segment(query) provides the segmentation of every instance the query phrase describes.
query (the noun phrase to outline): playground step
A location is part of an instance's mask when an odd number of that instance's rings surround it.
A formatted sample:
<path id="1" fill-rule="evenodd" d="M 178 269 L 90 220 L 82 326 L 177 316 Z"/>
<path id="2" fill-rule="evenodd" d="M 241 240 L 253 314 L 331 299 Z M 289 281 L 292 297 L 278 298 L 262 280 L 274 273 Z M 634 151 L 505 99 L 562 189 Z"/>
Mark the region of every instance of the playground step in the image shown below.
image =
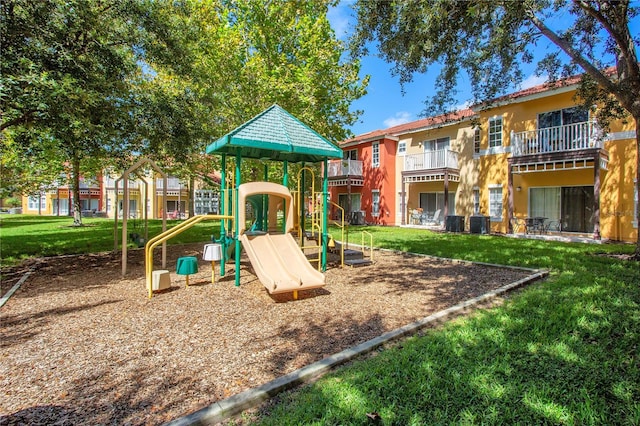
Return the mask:
<path id="1" fill-rule="evenodd" d="M 362 251 L 349 249 L 345 249 L 344 252 L 344 257 L 345 261 L 348 260 L 354 260 L 363 259 L 364 256 Z"/>
<path id="2" fill-rule="evenodd" d="M 305 237 L 309 240 L 311 240 L 318 241 L 320 237 L 318 232 L 305 232 Z"/>
<path id="3" fill-rule="evenodd" d="M 345 265 L 352 266 L 352 267 L 367 266 L 372 264 L 372 261 L 369 259 L 348 259 L 350 260 L 345 260 Z"/>

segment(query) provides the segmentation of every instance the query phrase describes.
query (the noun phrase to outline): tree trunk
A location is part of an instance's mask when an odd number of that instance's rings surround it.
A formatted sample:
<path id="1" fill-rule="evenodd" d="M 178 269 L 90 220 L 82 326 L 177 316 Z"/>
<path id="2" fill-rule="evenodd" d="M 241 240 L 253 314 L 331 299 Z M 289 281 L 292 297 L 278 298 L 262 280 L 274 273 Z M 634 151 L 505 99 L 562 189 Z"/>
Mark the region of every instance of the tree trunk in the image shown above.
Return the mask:
<path id="1" fill-rule="evenodd" d="M 189 212 L 188 217 L 190 218 L 194 216 L 195 208 L 195 179 L 193 175 L 190 175 L 188 183 L 189 202 L 188 207 Z"/>
<path id="2" fill-rule="evenodd" d="M 80 160 L 76 153 L 72 161 L 72 175 L 73 183 L 72 181 L 73 201 L 73 226 L 82 226 L 81 204 L 80 199 Z"/>
<path id="3" fill-rule="evenodd" d="M 636 164 L 635 191 L 637 199 L 636 204 L 636 215 L 635 219 L 636 223 L 636 230 L 637 234 L 636 243 L 635 255 L 634 256 L 636 260 L 640 260 L 640 126 L 640 115 L 634 115 L 635 126 L 636 144 Z"/>

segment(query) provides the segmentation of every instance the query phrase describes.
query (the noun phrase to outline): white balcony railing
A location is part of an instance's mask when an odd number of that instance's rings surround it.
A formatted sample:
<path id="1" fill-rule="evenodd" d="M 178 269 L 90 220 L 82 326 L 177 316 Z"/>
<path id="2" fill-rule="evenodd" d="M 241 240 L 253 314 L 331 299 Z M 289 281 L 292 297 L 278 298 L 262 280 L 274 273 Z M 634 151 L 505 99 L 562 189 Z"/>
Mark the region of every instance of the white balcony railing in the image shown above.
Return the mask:
<path id="1" fill-rule="evenodd" d="M 106 188 L 112 189 L 115 188 L 115 183 L 116 179 L 111 177 L 106 177 L 104 181 L 105 183 Z M 128 182 L 128 188 L 131 189 L 137 189 L 139 186 L 138 181 L 134 179 L 129 179 Z M 118 186 L 119 190 L 123 190 L 123 181 L 121 178 L 118 183 Z"/>
<path id="2" fill-rule="evenodd" d="M 418 154 L 405 155 L 404 164 L 404 171 L 412 171 L 436 169 L 447 168 L 458 169 L 458 152 L 447 149 L 441 149 L 443 150 L 428 151 Z"/>
<path id="3" fill-rule="evenodd" d="M 328 177 L 347 176 L 363 176 L 363 162 L 359 160 L 350 160 L 344 159 L 342 160 L 333 160 L 329 162 L 328 167 Z"/>
<path id="4" fill-rule="evenodd" d="M 520 156 L 544 153 L 553 153 L 573 151 L 577 151 L 592 148 L 603 148 L 603 132 L 595 122 L 581 122 L 562 126 L 553 127 L 521 132 L 511 132 L 511 138 L 512 152 L 514 156 Z"/>
<path id="5" fill-rule="evenodd" d="M 168 178 L 167 181 L 167 190 L 181 190 L 188 189 L 186 185 L 182 184 L 178 178 Z M 157 180 L 156 178 L 156 189 L 158 190 L 162 190 L 163 188 L 163 180 L 162 178 L 158 178 Z"/>

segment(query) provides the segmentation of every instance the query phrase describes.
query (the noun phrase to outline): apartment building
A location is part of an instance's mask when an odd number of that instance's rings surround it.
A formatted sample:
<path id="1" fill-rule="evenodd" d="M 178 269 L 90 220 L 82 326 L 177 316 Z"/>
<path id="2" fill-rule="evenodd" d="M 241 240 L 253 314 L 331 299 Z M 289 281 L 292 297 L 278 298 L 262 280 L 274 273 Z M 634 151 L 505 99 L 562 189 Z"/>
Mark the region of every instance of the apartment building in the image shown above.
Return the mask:
<path id="1" fill-rule="evenodd" d="M 635 219 L 638 203 L 635 181 L 635 129 L 631 123 L 621 121 L 612 123 L 606 133 L 599 127 L 590 111 L 580 108 L 575 98 L 577 79 L 554 85 L 539 85 L 456 113 L 428 118 L 358 136 L 340 143 L 345 159 L 330 165 L 331 199 L 351 211 L 360 210 L 365 222 L 391 225 L 444 226 L 447 217 L 461 218 L 467 231 L 472 218 L 482 217 L 488 231 L 499 233 L 526 233 L 538 232 L 588 236 L 592 238 L 634 242 L 639 227 Z"/>
<path id="2" fill-rule="evenodd" d="M 22 197 L 22 214 L 31 214 L 65 216 L 72 215 L 73 209 L 73 190 L 68 184 L 63 183 L 68 181 L 66 176 L 61 176 L 58 182 L 51 185 L 39 193 L 26 197 Z M 90 211 L 95 212 L 104 210 L 104 183 L 101 176 L 94 178 L 80 177 L 80 203 L 82 211 Z"/>
<path id="3" fill-rule="evenodd" d="M 347 219 L 356 224 L 372 223 L 382 225 L 396 225 L 398 212 L 393 194 L 396 186 L 396 159 L 398 137 L 381 131 L 376 131 L 345 141 L 341 145 L 343 152 L 343 160 L 330 160 L 328 167 L 328 182 L 330 197 L 333 203 L 338 204 L 344 211 Z M 340 210 L 331 205 L 330 216 L 334 219 L 339 219 Z"/>
<path id="4" fill-rule="evenodd" d="M 164 179 L 155 173 L 131 178 L 127 182 L 127 191 L 129 195 L 129 206 L 128 219 L 145 218 L 145 202 L 147 218 L 152 219 L 163 218 L 163 196 L 166 196 L 167 217 L 171 219 L 185 218 L 189 215 L 191 194 L 193 192 L 193 214 L 218 213 L 218 189 L 214 189 L 200 181 L 196 182 L 194 190 L 190 191 L 187 183 L 175 177 L 167 177 L 166 194 L 164 190 Z M 120 219 L 123 215 L 124 193 L 123 180 L 108 173 L 93 179 L 80 178 L 80 198 L 83 215 L 114 218 L 116 213 Z M 28 214 L 67 216 L 73 214 L 73 190 L 65 183 L 53 184 L 36 196 L 23 197 L 22 212 Z"/>

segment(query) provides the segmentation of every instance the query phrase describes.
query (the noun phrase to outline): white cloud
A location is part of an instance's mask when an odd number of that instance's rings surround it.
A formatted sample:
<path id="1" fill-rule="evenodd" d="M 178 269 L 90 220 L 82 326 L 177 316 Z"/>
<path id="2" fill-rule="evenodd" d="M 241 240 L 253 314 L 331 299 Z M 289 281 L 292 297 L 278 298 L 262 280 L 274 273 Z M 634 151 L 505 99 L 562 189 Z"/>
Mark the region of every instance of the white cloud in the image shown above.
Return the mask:
<path id="1" fill-rule="evenodd" d="M 468 100 L 463 103 L 455 106 L 453 109 L 455 111 L 459 111 L 463 110 L 468 109 L 471 105 L 472 104 L 470 100 Z"/>
<path id="2" fill-rule="evenodd" d="M 331 26 L 335 32 L 337 38 L 341 40 L 346 40 L 349 36 L 352 30 L 351 20 L 352 14 L 352 1 L 341 1 L 334 7 L 330 7 L 327 13 L 327 18 L 329 21 Z"/>
<path id="3" fill-rule="evenodd" d="M 522 82 L 520 85 L 521 90 L 527 89 L 544 83 L 548 81 L 548 76 L 546 75 L 538 76 L 534 74 L 532 74 L 524 80 Z"/>
<path id="4" fill-rule="evenodd" d="M 384 120 L 383 122 L 386 127 L 391 127 L 407 123 L 411 121 L 412 114 L 406 111 L 402 111 L 395 114 L 395 115 Z"/>

